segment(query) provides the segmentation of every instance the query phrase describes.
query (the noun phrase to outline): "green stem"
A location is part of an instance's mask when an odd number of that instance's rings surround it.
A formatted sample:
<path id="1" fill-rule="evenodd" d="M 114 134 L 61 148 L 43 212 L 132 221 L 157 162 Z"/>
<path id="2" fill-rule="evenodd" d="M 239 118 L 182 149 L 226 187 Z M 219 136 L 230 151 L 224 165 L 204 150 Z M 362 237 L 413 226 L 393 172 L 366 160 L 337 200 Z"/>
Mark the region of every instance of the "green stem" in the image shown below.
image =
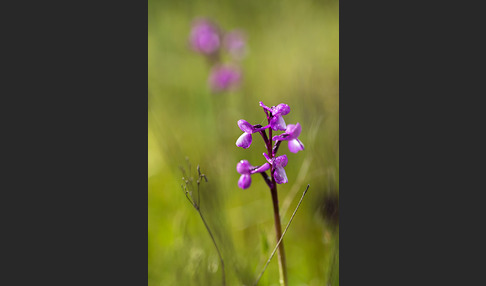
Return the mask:
<path id="1" fill-rule="evenodd" d="M 224 286 L 226 285 L 225 280 L 225 275 L 224 262 L 219 249 L 214 238 L 212 233 L 203 216 L 202 213 L 198 207 L 197 210 L 207 230 L 210 235 L 214 245 L 218 253 L 218 255 L 220 259 L 222 270 L 222 285 Z"/>

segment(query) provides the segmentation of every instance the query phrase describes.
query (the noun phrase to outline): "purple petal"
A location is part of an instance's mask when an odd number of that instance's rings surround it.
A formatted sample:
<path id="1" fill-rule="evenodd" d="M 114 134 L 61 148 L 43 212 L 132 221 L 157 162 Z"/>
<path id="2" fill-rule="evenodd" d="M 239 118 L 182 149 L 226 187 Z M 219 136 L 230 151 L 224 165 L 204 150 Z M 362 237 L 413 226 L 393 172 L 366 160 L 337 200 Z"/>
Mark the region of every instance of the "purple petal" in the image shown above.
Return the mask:
<path id="1" fill-rule="evenodd" d="M 290 136 L 286 139 L 288 140 L 297 139 L 301 132 L 301 125 L 298 123 L 294 124 L 296 125 L 292 124 L 287 125 L 287 127 L 285 133 L 289 135 Z"/>
<path id="2" fill-rule="evenodd" d="M 274 115 L 274 116 L 278 114 L 283 115 L 287 115 L 290 111 L 290 107 L 286 104 L 282 103 L 278 105 L 277 106 L 272 108 L 272 115 Z"/>
<path id="3" fill-rule="evenodd" d="M 238 173 L 243 174 L 250 174 L 250 170 L 252 167 L 248 161 L 246 160 L 241 160 L 241 161 L 237 163 L 236 169 Z"/>
<path id="4" fill-rule="evenodd" d="M 245 175 L 241 175 L 239 180 L 238 181 L 238 186 L 243 189 L 247 189 L 251 184 L 251 175 L 247 174 L 243 174 Z"/>
<path id="5" fill-rule="evenodd" d="M 279 184 L 287 183 L 288 181 L 286 173 L 283 167 L 277 165 L 275 168 L 274 177 L 276 182 Z"/>
<path id="6" fill-rule="evenodd" d="M 252 135 L 248 133 L 245 132 L 238 138 L 236 142 L 236 146 L 241 147 L 245 149 L 246 149 L 251 146 L 252 140 Z"/>
<path id="7" fill-rule="evenodd" d="M 254 130 L 252 125 L 246 121 L 242 119 L 240 120 L 239 120 L 237 124 L 238 124 L 239 128 L 244 132 L 249 133 L 253 133 Z"/>
<path id="8" fill-rule="evenodd" d="M 289 151 L 293 153 L 298 153 L 296 152 L 300 151 L 304 150 L 304 146 L 302 142 L 298 139 L 288 140 L 288 145 Z"/>
<path id="9" fill-rule="evenodd" d="M 267 129 L 271 127 L 270 125 L 265 126 L 261 127 L 254 127 L 258 125 L 255 125 L 254 124 L 252 133 L 256 133 Z"/>
<path id="10" fill-rule="evenodd" d="M 286 155 L 285 154 L 283 155 L 276 157 L 274 161 L 276 166 L 286 167 L 285 166 L 287 165 L 288 161 L 288 159 Z"/>
<path id="11" fill-rule="evenodd" d="M 261 107 L 262 107 L 266 110 L 271 112 L 273 110 L 271 109 L 265 105 L 264 106 L 263 102 L 260 101 L 259 103 Z"/>
<path id="12" fill-rule="evenodd" d="M 269 169 L 271 168 L 269 167 L 271 167 L 269 163 L 266 163 L 264 164 L 258 168 L 252 171 L 251 170 L 251 174 L 264 172 L 265 171 Z"/>
<path id="13" fill-rule="evenodd" d="M 282 116 L 280 115 L 276 115 L 278 116 L 272 117 L 272 119 L 270 121 L 271 128 L 275 131 L 281 130 L 280 131 L 286 130 L 286 124 Z"/>

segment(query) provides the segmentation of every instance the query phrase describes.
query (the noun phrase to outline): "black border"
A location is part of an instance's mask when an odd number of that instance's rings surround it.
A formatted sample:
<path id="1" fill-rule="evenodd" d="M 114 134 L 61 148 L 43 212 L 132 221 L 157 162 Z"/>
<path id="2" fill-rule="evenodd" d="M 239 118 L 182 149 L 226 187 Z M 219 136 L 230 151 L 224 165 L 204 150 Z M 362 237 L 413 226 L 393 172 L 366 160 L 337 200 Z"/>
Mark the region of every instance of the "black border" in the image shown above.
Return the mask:
<path id="1" fill-rule="evenodd" d="M 478 225 L 484 225 L 476 210 L 483 209 L 481 200 L 475 198 L 479 189 L 485 189 L 480 169 L 474 162 L 486 144 L 478 134 L 484 130 L 484 119 L 479 119 L 478 114 L 483 114 L 483 105 L 476 101 L 484 89 L 475 69 L 469 69 L 468 64 L 477 65 L 477 57 L 484 52 L 484 46 L 478 47 L 475 30 L 480 29 L 476 22 L 480 17 L 477 8 L 427 1 L 421 3 L 340 1 L 340 264 L 340 281 L 345 285 L 371 284 L 377 285 L 465 285 L 483 281 L 477 264 L 466 256 L 476 253 L 483 235 L 478 235 Z"/>
<path id="2" fill-rule="evenodd" d="M 5 182 L 3 203 L 6 219 L 12 222 L 4 225 L 2 232 L 8 240 L 2 256 L 9 266 L 4 279 L 22 284 L 74 285 L 145 285 L 147 281 L 147 40 L 147 1 L 97 2 L 22 3 L 3 11 L 12 16 L 9 34 L 4 39 L 11 49 L 6 56 L 15 62 L 8 68 L 10 92 L 6 94 L 12 102 L 4 105 L 10 134 L 4 133 L 11 158 L 3 160 L 10 170 Z"/>

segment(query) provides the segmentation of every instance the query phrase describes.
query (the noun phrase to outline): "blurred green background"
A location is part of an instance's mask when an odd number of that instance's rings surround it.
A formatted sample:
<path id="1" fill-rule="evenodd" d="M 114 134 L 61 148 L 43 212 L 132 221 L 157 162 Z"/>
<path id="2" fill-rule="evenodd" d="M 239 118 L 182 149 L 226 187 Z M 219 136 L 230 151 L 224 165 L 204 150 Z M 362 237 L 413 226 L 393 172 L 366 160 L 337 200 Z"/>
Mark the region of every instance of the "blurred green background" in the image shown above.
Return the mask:
<path id="1" fill-rule="evenodd" d="M 270 193 L 261 176 L 253 174 L 251 188 L 244 190 L 237 187 L 236 163 L 244 158 L 254 165 L 265 163 L 262 153 L 266 151 L 259 135 L 254 134 L 252 146 L 247 150 L 236 147 L 235 142 L 242 132 L 237 125 L 238 119 L 244 119 L 253 124 L 265 124 L 265 114 L 259 106 L 259 100 L 270 106 L 286 102 L 292 111 L 284 117 L 287 124 L 299 122 L 302 126 L 300 138 L 306 149 L 296 154 L 289 152 L 286 144 L 282 144 L 278 155 L 287 154 L 289 162 L 286 168 L 289 183 L 278 186 L 282 224 L 284 229 L 307 184 L 310 188 L 284 239 L 288 267 L 289 285 L 339 285 L 339 6 L 338 1 L 170 1 L 148 0 L 148 285 L 221 285 L 221 271 L 217 254 L 210 238 L 198 214 L 187 200 L 181 188 L 182 178 L 181 165 L 189 172 L 186 157 L 192 165 L 191 174 L 197 178 L 196 165 L 200 166 L 210 182 L 201 184 L 201 208 L 220 248 L 225 262 L 227 285 L 252 285 L 276 244 L 273 222 L 273 211 Z M 197 17 L 208 17 L 226 31 L 237 29 L 243 30 L 247 34 L 248 55 L 241 63 L 243 79 L 239 90 L 216 94 L 211 93 L 207 83 L 210 67 L 206 59 L 189 48 L 188 41 L 192 21 Z M 279 285 L 276 254 L 258 285 Z"/>

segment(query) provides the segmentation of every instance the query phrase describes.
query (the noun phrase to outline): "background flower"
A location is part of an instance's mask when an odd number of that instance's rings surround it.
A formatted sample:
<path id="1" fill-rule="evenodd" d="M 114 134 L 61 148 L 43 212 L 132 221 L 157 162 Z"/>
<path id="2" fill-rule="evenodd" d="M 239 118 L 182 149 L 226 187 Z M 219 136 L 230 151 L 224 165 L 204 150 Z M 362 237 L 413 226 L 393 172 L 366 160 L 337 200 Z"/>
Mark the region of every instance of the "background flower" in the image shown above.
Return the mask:
<path id="1" fill-rule="evenodd" d="M 211 90 L 215 92 L 219 92 L 233 89 L 239 86 L 241 78 L 241 73 L 239 69 L 233 66 L 229 65 L 219 65 L 214 67 L 211 71 L 209 78 L 209 83 Z"/>
<path id="2" fill-rule="evenodd" d="M 228 52 L 234 59 L 239 60 L 243 59 L 246 55 L 247 51 L 246 44 L 246 37 L 245 35 L 242 31 L 236 30 L 229 32 L 225 34 L 223 44 L 224 47 Z"/>
<path id="3" fill-rule="evenodd" d="M 221 45 L 221 34 L 219 28 L 215 24 L 210 21 L 206 19 L 198 19 L 193 23 L 190 35 L 190 42 L 192 49 L 200 53 L 206 54 L 210 54 L 214 53 L 218 51 Z"/>

